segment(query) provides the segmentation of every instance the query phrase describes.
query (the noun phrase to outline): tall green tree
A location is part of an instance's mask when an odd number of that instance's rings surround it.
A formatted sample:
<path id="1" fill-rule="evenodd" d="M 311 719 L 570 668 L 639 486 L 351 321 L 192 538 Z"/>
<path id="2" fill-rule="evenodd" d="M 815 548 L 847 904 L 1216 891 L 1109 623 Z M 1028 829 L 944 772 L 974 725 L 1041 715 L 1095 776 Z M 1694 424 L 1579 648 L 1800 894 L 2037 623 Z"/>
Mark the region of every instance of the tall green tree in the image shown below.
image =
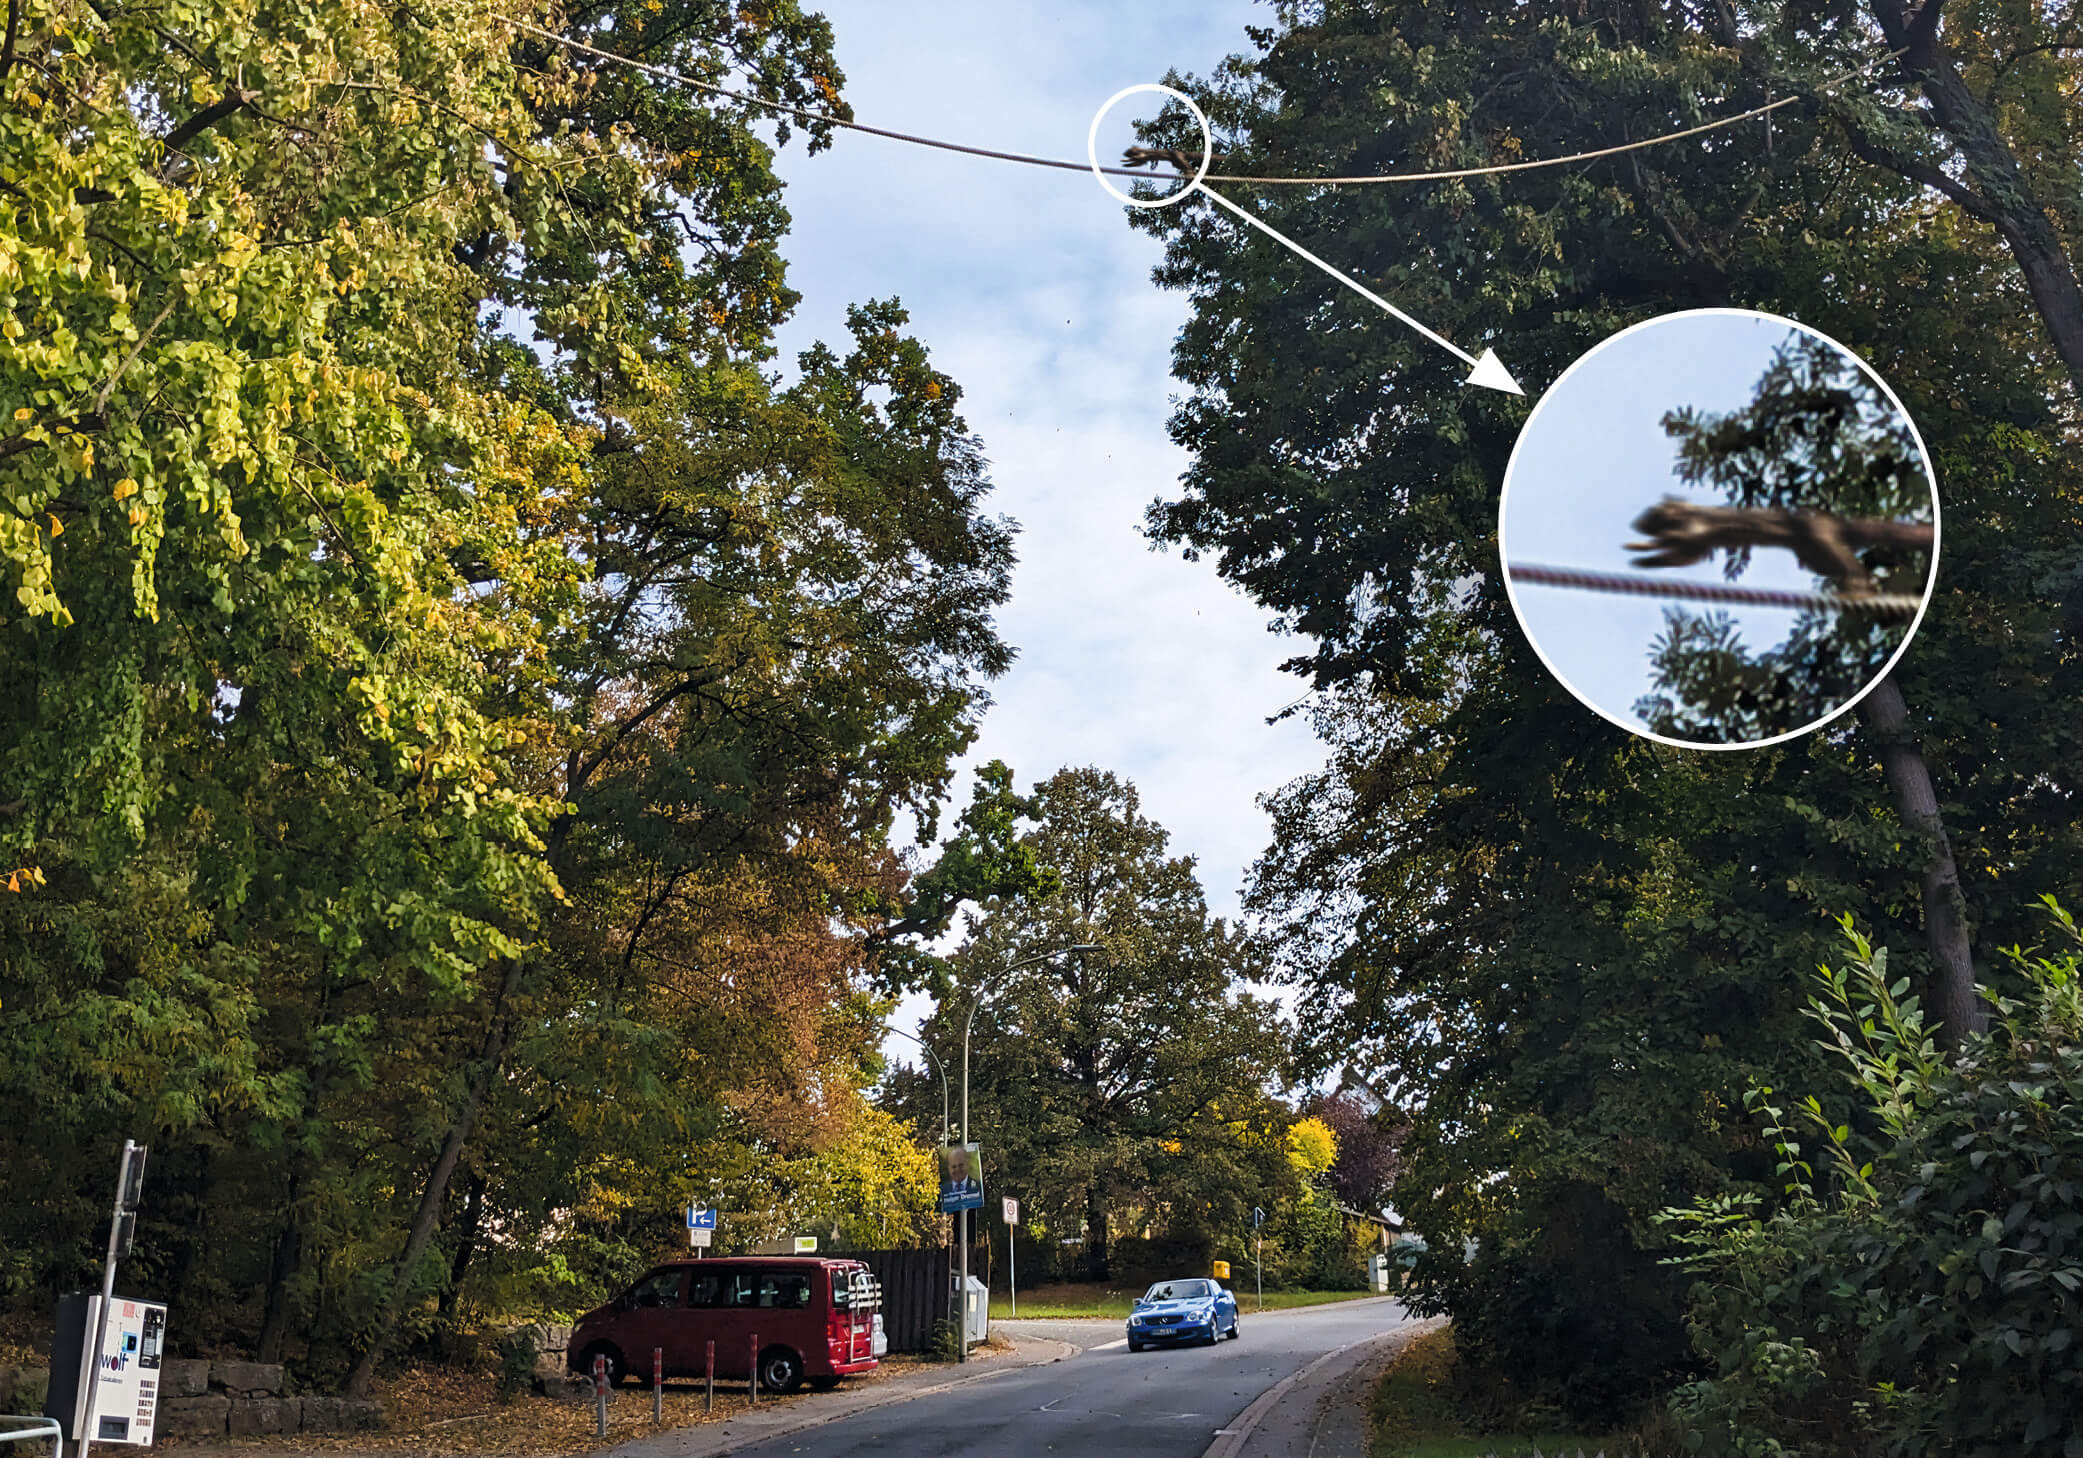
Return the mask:
<path id="1" fill-rule="evenodd" d="M 959 1068 L 965 1021 L 977 1006 L 970 1060 L 971 1137 L 983 1144 L 986 1175 L 1050 1229 L 1082 1231 L 1085 1273 L 1106 1280 L 1125 1211 L 1169 1237 L 1196 1244 L 1245 1228 L 1251 1205 L 1290 1183 L 1282 1140 L 1291 1115 L 1274 1096 L 1286 1070 L 1286 1031 L 1273 1005 L 1240 986 L 1253 968 L 1247 947 L 1222 920 L 1210 917 L 1191 859 L 1167 855 L 1168 834 L 1144 816 L 1134 787 L 1106 770 L 1064 769 L 1034 789 L 1034 825 L 1020 840 L 1056 885 L 1051 894 L 986 899 L 954 960 L 953 986 L 921 1034 L 952 1070 Z M 1045 955 L 1081 943 L 1099 950 Z M 1044 959 L 1009 974 L 1004 970 L 1032 958 Z"/>
<path id="2" fill-rule="evenodd" d="M 2060 407 L 2068 373 L 2038 313 L 2020 307 L 2016 258 L 1969 217 L 1851 150 L 1820 83 L 1879 52 L 1854 6 L 1806 10 L 1796 20 L 1833 46 L 1780 73 L 1751 69 L 1721 6 L 1324 4 L 1282 5 L 1255 48 L 1194 89 L 1236 174 L 1338 176 L 1477 167 L 1586 152 L 1665 133 L 1806 88 L 1765 127 L 1563 167 L 1402 186 L 1231 189 L 1243 205 L 1467 347 L 1493 346 L 1532 390 L 1614 330 L 1671 309 L 1740 303 L 1785 313 L 1849 344 L 1900 393 L 1934 455 L 1949 530 L 1935 609 L 1865 720 L 1743 756 L 1674 753 L 1596 722 L 1550 682 L 1516 631 L 1498 585 L 1496 490 L 1525 406 L 1461 384 L 1442 355 L 1215 209 L 1189 204 L 1132 219 L 1168 241 L 1158 280 L 1194 296 L 1173 362 L 1188 389 L 1172 428 L 1192 459 L 1181 489 L 1150 509 L 1152 535 L 1209 557 L 1293 633 L 1332 761 L 1275 799 L 1275 845 L 1258 868 L 1251 905 L 1275 930 L 1276 965 L 1299 985 L 1320 1061 L 1372 1059 L 1415 1120 L 1397 1203 L 1433 1244 L 1413 1299 L 1456 1316 L 1456 1337 L 1485 1373 L 1606 1415 L 1668 1382 L 1684 1362 L 1683 1279 L 1659 1263 L 1668 1238 L 1652 1217 L 1670 1198 L 1769 1177 L 1769 1155 L 1736 1116 L 1744 1087 L 1810 1073 L 1793 971 L 1827 957 L 1825 915 L 1849 910 L 1897 942 L 1987 949 L 2024 933 L 2016 908 L 2083 869 L 2066 797 L 2077 719 L 2047 688 L 2073 673 L 2078 481 Z M 1827 93 L 1910 99 L 1889 74 Z M 1161 145 L 1193 141 L 1182 113 L 1147 129 Z M 1952 986 L 1955 969 L 1927 953 L 1913 975 Z M 2025 44 L 2018 65 L 2067 64 Z M 1962 868 L 1948 889 L 1934 845 Z M 1984 952 L 1968 971 L 2001 979 Z"/>
<path id="3" fill-rule="evenodd" d="M 661 1214 L 634 1201 L 661 1165 L 760 1146 L 813 1162 L 859 1118 L 878 991 L 927 964 L 895 951 L 1009 866 L 982 809 L 916 907 L 890 840 L 900 814 L 930 826 L 988 680 L 1010 657 L 990 623 L 1010 571 L 1010 526 L 985 515 L 982 453 L 894 302 L 855 311 L 849 348 L 811 350 L 792 384 L 770 372 L 772 330 L 794 305 L 778 251 L 787 223 L 762 114 L 562 46 L 560 36 L 842 112 L 828 25 L 791 4 L 604 4 L 524 23 L 467 3 L 393 14 L 239 1 L 182 12 L 19 0 L 0 51 L 0 181 L 17 205 L 0 225 L 1 569 L 19 607 L 0 658 L 3 858 L 42 873 L 0 901 L 0 1035 L 7 1107 L 25 1112 L 0 1147 L 24 1200 L 4 1218 L 13 1294 L 39 1303 L 86 1268 L 108 1139 L 134 1131 L 155 1145 L 153 1205 L 135 1271 L 216 1331 L 269 1357 L 351 1352 L 350 1387 L 365 1387 L 385 1354 L 514 1276 L 486 1232 L 547 1229 L 579 1209 L 566 1245 L 516 1242 L 545 1264 L 643 1259 Z M 755 1110 L 808 1131 L 780 1145 Z"/>

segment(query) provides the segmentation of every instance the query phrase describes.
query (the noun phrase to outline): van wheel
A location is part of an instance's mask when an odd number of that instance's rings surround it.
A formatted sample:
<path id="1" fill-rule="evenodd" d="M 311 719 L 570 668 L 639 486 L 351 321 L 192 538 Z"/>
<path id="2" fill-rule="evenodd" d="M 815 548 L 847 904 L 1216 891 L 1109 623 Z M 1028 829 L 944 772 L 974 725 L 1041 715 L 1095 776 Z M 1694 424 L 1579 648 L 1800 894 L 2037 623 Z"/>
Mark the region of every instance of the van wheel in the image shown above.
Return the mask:
<path id="1" fill-rule="evenodd" d="M 611 1388 L 619 1388 L 627 1385 L 629 1378 L 624 1357 L 619 1348 L 608 1342 L 597 1342 L 584 1349 L 577 1374 L 591 1381 L 596 1357 L 605 1357 L 608 1383 Z"/>
<path id="2" fill-rule="evenodd" d="M 758 1374 L 761 1390 L 777 1394 L 785 1394 L 793 1391 L 804 1382 L 804 1368 L 802 1360 L 793 1350 L 783 1347 L 772 1347 L 762 1353 L 759 1359 Z"/>

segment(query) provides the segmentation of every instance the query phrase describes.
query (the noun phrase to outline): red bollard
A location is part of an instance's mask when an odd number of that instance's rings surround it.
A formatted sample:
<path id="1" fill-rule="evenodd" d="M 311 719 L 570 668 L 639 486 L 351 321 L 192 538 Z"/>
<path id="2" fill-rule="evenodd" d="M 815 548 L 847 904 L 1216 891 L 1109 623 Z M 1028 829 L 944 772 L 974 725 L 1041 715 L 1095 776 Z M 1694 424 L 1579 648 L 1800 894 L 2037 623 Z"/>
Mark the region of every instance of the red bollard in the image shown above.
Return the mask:
<path id="1" fill-rule="evenodd" d="M 607 1359 L 603 1356 L 595 1356 L 593 1368 L 596 1404 L 596 1436 L 604 1438 L 607 1432 L 607 1417 L 606 1413 L 608 1390 Z"/>
<path id="2" fill-rule="evenodd" d="M 654 1347 L 653 1356 L 653 1373 L 654 1423 L 662 1423 L 662 1348 Z"/>
<path id="3" fill-rule="evenodd" d="M 706 1344 L 706 1382 L 704 1411 L 706 1416 L 713 1408 L 715 1373 L 715 1356 L 716 1346 L 714 1340 L 709 1340 Z"/>
<path id="4" fill-rule="evenodd" d="M 749 1382 L 750 1402 L 756 1406 L 759 1387 L 757 1364 L 759 1349 L 759 1338 L 757 1334 L 753 1334 L 750 1339 L 750 1357 L 751 1361 Z"/>

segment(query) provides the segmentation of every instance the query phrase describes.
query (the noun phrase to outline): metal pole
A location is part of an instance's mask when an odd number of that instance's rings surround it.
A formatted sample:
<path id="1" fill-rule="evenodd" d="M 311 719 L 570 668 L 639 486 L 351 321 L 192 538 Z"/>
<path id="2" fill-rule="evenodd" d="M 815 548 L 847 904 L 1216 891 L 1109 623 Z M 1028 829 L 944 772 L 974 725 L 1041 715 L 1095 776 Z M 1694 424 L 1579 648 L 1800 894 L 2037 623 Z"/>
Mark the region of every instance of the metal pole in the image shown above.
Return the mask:
<path id="1" fill-rule="evenodd" d="M 1017 1236 L 1017 1224 L 1008 1223 L 1009 1281 L 1010 1318 L 1016 1319 L 1017 1314 L 1016 1244 Z"/>
<path id="2" fill-rule="evenodd" d="M 706 1344 L 706 1379 L 704 1409 L 705 1416 L 713 1410 L 715 1378 L 715 1358 L 716 1346 L 714 1340 L 709 1340 Z"/>
<path id="3" fill-rule="evenodd" d="M 88 1458 L 99 1383 L 100 1364 L 112 1298 L 119 1234 L 122 1221 L 126 1179 L 129 1173 L 132 1153 L 137 1147 L 134 1141 L 126 1139 L 119 1169 L 105 1258 L 104 1275 L 99 1309 L 85 1364 L 86 1392 L 84 1415 L 78 1436 L 76 1458 Z"/>
<path id="4" fill-rule="evenodd" d="M 596 1436 L 603 1439 L 607 1433 L 607 1397 L 608 1393 L 607 1360 L 604 1356 L 596 1356 L 594 1363 L 594 1378 L 596 1409 Z"/>
<path id="5" fill-rule="evenodd" d="M 662 1423 L 663 1416 L 662 1407 L 662 1348 L 654 1347 L 653 1358 L 653 1373 L 654 1423 Z"/>
<path id="6" fill-rule="evenodd" d="M 1255 1281 L 1256 1305 L 1263 1307 L 1262 1268 L 1262 1260 L 1263 1238 L 1261 1229 L 1256 1238 L 1255 1263 Z"/>

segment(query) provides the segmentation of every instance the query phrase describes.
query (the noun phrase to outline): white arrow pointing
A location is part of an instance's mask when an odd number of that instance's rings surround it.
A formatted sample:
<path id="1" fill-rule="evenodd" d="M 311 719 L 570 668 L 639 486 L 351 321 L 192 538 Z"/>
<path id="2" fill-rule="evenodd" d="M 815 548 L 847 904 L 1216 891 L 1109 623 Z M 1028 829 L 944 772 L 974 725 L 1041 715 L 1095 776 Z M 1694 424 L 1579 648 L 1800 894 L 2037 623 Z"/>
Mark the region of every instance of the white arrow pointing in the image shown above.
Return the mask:
<path id="1" fill-rule="evenodd" d="M 1471 366 L 1464 383 L 1521 395 L 1525 393 L 1492 349 L 1486 349 L 1479 358 L 1464 351 L 1396 306 L 1262 221 L 1244 208 L 1226 198 L 1202 182 L 1194 182 L 1185 190 L 1198 191 L 1249 225 L 1265 234 Z"/>

